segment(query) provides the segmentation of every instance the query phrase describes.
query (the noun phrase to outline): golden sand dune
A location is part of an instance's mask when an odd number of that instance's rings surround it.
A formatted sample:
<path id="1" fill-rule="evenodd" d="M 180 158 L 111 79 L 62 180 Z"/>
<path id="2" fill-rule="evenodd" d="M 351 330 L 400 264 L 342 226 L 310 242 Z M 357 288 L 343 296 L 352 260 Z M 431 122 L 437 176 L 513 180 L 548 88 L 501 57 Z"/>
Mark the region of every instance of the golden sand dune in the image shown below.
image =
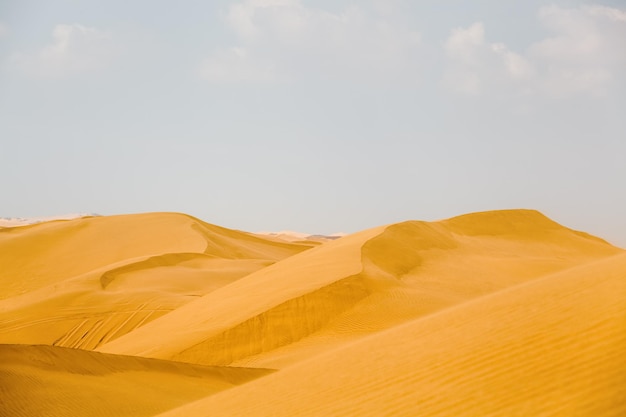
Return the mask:
<path id="1" fill-rule="evenodd" d="M 360 270 L 361 244 L 380 232 L 383 228 L 364 231 L 323 245 L 293 256 L 238 280 L 182 307 L 164 317 L 156 326 L 147 325 L 100 348 L 104 352 L 131 354 L 169 359 L 186 360 L 198 363 L 231 363 L 235 358 L 256 353 L 266 346 L 270 349 L 300 339 L 326 323 L 332 316 L 350 308 L 361 295 L 349 283 L 341 288 L 343 278 L 359 275 Z M 206 356 L 202 344 L 213 343 L 212 336 L 221 338 L 221 345 L 216 347 Z M 299 313 L 314 312 L 305 323 Z M 311 293 L 317 303 L 307 302 Z M 242 342 L 237 345 L 230 342 L 233 338 Z M 164 340 L 161 334 L 172 335 Z"/>
<path id="2" fill-rule="evenodd" d="M 68 416 L 150 416 L 188 402 L 268 374 L 271 370 L 221 367 L 207 367 L 141 358 L 110 355 L 80 350 L 46 346 L 0 345 L 0 415 L 17 417 L 46 416 L 55 417 Z"/>
<path id="3" fill-rule="evenodd" d="M 215 291 L 100 348 L 104 352 L 138 355 L 196 363 L 220 365 L 231 364 L 280 368 L 366 335 L 500 289 L 537 278 L 543 275 L 622 252 L 604 241 L 563 227 L 535 211 L 514 210 L 473 214 L 435 223 L 411 221 L 364 231 L 283 260 Z M 172 335 L 163 341 L 162 334 Z"/>
<path id="4" fill-rule="evenodd" d="M 269 241 L 253 235 L 208 224 L 187 215 L 172 213 L 150 213 L 146 214 L 85 218 L 68 221 L 57 221 L 16 228 L 7 228 L 0 231 L 0 262 L 3 266 L 3 277 L 0 298 L 6 298 L 26 292 L 103 267 L 131 259 L 173 253 L 199 253 L 226 259 L 265 259 L 278 260 L 302 250 L 305 246 Z"/>
<path id="5" fill-rule="evenodd" d="M 362 415 L 436 416 L 626 416 L 626 354 L 626 255 L 619 255 L 504 290 L 372 336 L 249 383 L 165 413 L 161 417 L 214 415 L 243 416 L 317 416 L 321 415 L 344 416 Z"/>
<path id="6" fill-rule="evenodd" d="M 0 293 L 5 299 L 0 301 L 0 343 L 52 344 L 62 346 L 92 349 L 164 314 L 196 298 L 283 258 L 305 250 L 310 246 L 268 241 L 248 234 L 207 224 L 189 216 L 169 213 L 154 213 L 142 215 L 100 217 L 48 223 L 0 231 Z"/>
<path id="7" fill-rule="evenodd" d="M 533 210 L 505 210 L 470 214 L 435 222 L 410 221 L 370 229 L 334 240 L 292 242 L 221 228 L 182 214 L 164 213 L 88 218 L 0 230 L 0 343 L 56 345 L 0 347 L 0 401 L 5 415 L 185 415 L 423 415 L 616 416 L 626 414 L 626 400 L 621 389 L 626 382 L 626 252 L 598 238 L 564 227 Z M 202 365 L 261 368 L 260 373 L 232 369 L 218 374 Z M 85 403 L 89 395 L 111 403 L 107 408 Z M 198 368 L 209 373 L 198 381 Z M 85 395 L 71 396 L 83 386 Z M 278 371 L 267 376 L 267 367 Z"/>

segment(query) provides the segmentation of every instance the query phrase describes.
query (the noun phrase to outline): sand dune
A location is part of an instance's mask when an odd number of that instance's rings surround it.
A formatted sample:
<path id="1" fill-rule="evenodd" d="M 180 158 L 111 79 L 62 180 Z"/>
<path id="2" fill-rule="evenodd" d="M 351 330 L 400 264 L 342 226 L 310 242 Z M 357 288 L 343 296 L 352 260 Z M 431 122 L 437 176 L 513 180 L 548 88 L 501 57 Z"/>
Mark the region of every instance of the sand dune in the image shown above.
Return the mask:
<path id="1" fill-rule="evenodd" d="M 44 416 L 56 417 L 67 416 L 150 416 L 188 402 L 268 374 L 272 370 L 220 367 L 206 367 L 133 357 L 110 355 L 87 351 L 48 346 L 0 345 L 0 415 L 17 417 Z"/>
<path id="2" fill-rule="evenodd" d="M 227 229 L 205 223 L 190 216 L 173 213 L 150 213 L 146 214 L 86 218 L 67 221 L 57 221 L 16 228 L 8 228 L 0 231 L 0 262 L 3 266 L 4 276 L 12 279 L 3 279 L 0 298 L 6 298 L 26 292 L 109 265 L 130 259 L 172 253 L 201 253 L 225 259 L 282 259 L 306 248 L 305 246 L 268 241 L 247 233 Z"/>
<path id="3" fill-rule="evenodd" d="M 188 216 L 169 213 L 154 213 L 142 215 L 99 217 L 63 222 L 54 222 L 0 231 L 0 264 L 2 268 L 0 294 L 6 298 L 0 301 L 0 343 L 52 344 L 62 346 L 92 349 L 220 287 L 267 266 L 282 258 L 306 250 L 311 246 L 268 241 L 248 234 L 210 225 Z"/>
<path id="4" fill-rule="evenodd" d="M 299 298 L 360 272 L 360 245 L 383 229 L 373 229 L 352 235 L 323 245 L 284 260 L 245 277 L 172 312 L 155 326 L 145 327 L 105 345 L 100 350 L 105 352 L 131 354 L 204 363 L 208 362 L 225 364 L 233 361 L 234 357 L 254 354 L 266 345 L 273 347 L 304 337 L 310 330 L 324 324 L 329 318 L 327 312 L 350 308 L 350 301 L 344 297 L 359 297 L 350 285 L 343 291 L 327 290 L 316 298 L 321 304 L 317 308 L 320 314 L 311 316 L 313 320 L 301 325 L 297 310 L 290 314 L 293 307 L 301 306 L 306 311 L 315 307 Z M 228 335 L 222 339 L 222 349 L 212 349 L 209 356 L 204 355 L 202 343 L 212 343 L 211 336 L 218 336 L 233 329 L 235 337 L 248 341 L 237 345 L 231 344 Z M 171 334 L 170 339 L 157 341 L 160 334 Z M 266 331 L 265 325 L 273 326 L 276 331 Z"/>
<path id="5" fill-rule="evenodd" d="M 230 364 L 281 368 L 325 350 L 461 302 L 556 271 L 622 252 L 602 240 L 567 229 L 534 211 L 503 211 L 477 214 L 435 223 L 412 221 L 369 230 L 339 240 L 286 259 L 224 287 L 100 348 L 104 352 L 138 355 L 196 363 L 220 365 Z M 159 340 L 161 334 L 173 335 L 167 340 Z"/>
<path id="6" fill-rule="evenodd" d="M 435 222 L 409 221 L 370 229 L 337 239 L 300 240 L 250 234 L 214 226 L 183 214 L 163 213 L 87 218 L 0 229 L 0 343 L 1 415 L 233 415 L 477 415 L 616 416 L 626 414 L 626 399 L 619 388 L 626 385 L 626 303 L 626 252 L 594 236 L 569 229 L 532 210 L 505 210 L 470 214 Z"/>
<path id="7" fill-rule="evenodd" d="M 456 416 L 622 416 L 626 414 L 626 397 L 622 388 L 626 385 L 626 266 L 626 254 L 614 257 L 556 274 L 481 298 L 378 334 L 234 389 L 229 390 L 161 415 L 167 417 L 214 414 L 219 415 L 293 416 L 320 415 L 347 416 L 355 415 Z"/>

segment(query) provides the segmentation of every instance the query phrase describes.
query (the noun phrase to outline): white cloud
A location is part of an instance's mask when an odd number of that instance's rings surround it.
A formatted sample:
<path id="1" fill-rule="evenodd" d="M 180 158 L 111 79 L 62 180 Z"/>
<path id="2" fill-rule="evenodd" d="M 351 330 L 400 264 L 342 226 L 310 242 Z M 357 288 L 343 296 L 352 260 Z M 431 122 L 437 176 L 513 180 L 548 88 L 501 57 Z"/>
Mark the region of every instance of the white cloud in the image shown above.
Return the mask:
<path id="1" fill-rule="evenodd" d="M 575 9 L 565 9 L 554 6 L 540 8 L 539 18 L 546 28 L 552 31 L 554 35 L 532 45 L 528 52 L 529 58 L 536 62 L 542 74 L 541 87 L 554 95 L 560 96 L 578 93 L 587 93 L 597 95 L 605 94 L 617 74 L 626 72 L 626 49 L 623 44 L 626 37 L 626 13 L 618 9 L 601 6 L 588 6 Z"/>
<path id="2" fill-rule="evenodd" d="M 444 85 L 452 90 L 469 94 L 476 94 L 480 92 L 482 87 L 481 73 L 483 72 L 483 51 L 485 47 L 484 38 L 484 28 L 482 22 L 476 22 L 466 29 L 462 28 L 455 28 L 445 43 L 444 47 L 447 57 L 456 64 L 448 67 L 444 75 Z"/>
<path id="3" fill-rule="evenodd" d="M 476 62 L 477 50 L 484 45 L 484 25 L 480 22 L 476 22 L 466 29 L 460 28 L 453 29 L 451 34 L 445 44 L 445 49 L 448 55 L 454 58 L 459 59 L 471 64 Z"/>
<path id="4" fill-rule="evenodd" d="M 522 82 L 531 77 L 534 71 L 531 64 L 522 56 L 511 51 L 502 43 L 487 43 L 485 39 L 485 31 L 484 26 L 480 21 L 466 28 L 454 28 L 443 46 L 449 62 L 444 72 L 443 81 L 444 86 L 453 91 L 469 94 L 478 94 L 482 92 L 488 87 L 495 84 L 500 88 L 508 81 Z"/>
<path id="5" fill-rule="evenodd" d="M 297 0 L 248 0 L 230 6 L 223 19 L 239 38 L 238 48 L 246 51 L 245 59 L 236 58 L 232 48 L 231 53 L 215 52 L 202 66 L 212 68 L 229 68 L 236 64 L 238 69 L 233 76 L 233 80 L 242 79 L 241 74 L 250 74 L 262 67 L 265 75 L 258 77 L 243 77 L 249 80 L 268 80 L 267 72 L 270 67 L 275 80 L 292 80 L 301 77 L 337 78 L 344 79 L 393 79 L 399 75 L 416 77 L 420 39 L 419 33 L 395 20 L 394 16 L 387 13 L 383 16 L 373 11 L 354 6 L 335 13 L 306 6 Z M 213 81 L 225 81 L 225 77 L 207 77 Z M 246 71 L 243 65 L 250 66 Z"/>
<path id="6" fill-rule="evenodd" d="M 528 60 L 519 54 L 511 51 L 503 43 L 496 43 L 491 45 L 492 51 L 501 57 L 503 63 L 507 73 L 512 79 L 528 79 L 534 75 L 534 68 Z"/>
<path id="7" fill-rule="evenodd" d="M 0 24 L 0 38 L 4 37 L 8 32 L 8 27 L 4 24 L 1 21 Z"/>
<path id="8" fill-rule="evenodd" d="M 20 70 L 32 76 L 47 77 L 58 77 L 97 70 L 107 65 L 111 59 L 114 52 L 111 34 L 96 29 L 78 24 L 59 24 L 54 27 L 52 34 L 52 43 L 33 53 L 26 53 L 16 54 L 11 57 L 11 63 Z"/>
<path id="9" fill-rule="evenodd" d="M 605 17 L 613 21 L 626 22 L 626 12 L 618 9 L 597 5 L 592 6 L 586 6 L 582 9 L 587 13 L 592 16 L 599 17 Z"/>
<path id="10" fill-rule="evenodd" d="M 453 29 L 444 45 L 447 61 L 442 82 L 445 87 L 456 92 L 475 94 L 490 91 L 513 90 L 521 93 L 546 94 L 555 97 L 562 97 L 577 94 L 603 95 L 607 92 L 618 75 L 626 71 L 626 49 L 623 44 L 626 34 L 626 12 L 603 6 L 586 6 L 570 9 L 552 6 L 540 8 L 538 16 L 539 20 L 553 35 L 529 46 L 527 50 L 519 53 L 512 51 L 503 43 L 490 43 L 486 41 L 484 26 L 480 22 L 465 28 Z"/>
<path id="11" fill-rule="evenodd" d="M 291 19 L 284 19 L 297 17 L 306 9 L 294 0 L 249 0 L 244 2 L 231 5 L 228 14 L 225 16 L 227 21 L 237 34 L 243 37 L 253 37 L 259 34 L 263 29 L 259 25 L 258 18 L 266 11 L 263 9 L 269 9 L 270 19 L 276 17 L 284 22 Z M 291 22 L 297 22 L 296 18 Z"/>

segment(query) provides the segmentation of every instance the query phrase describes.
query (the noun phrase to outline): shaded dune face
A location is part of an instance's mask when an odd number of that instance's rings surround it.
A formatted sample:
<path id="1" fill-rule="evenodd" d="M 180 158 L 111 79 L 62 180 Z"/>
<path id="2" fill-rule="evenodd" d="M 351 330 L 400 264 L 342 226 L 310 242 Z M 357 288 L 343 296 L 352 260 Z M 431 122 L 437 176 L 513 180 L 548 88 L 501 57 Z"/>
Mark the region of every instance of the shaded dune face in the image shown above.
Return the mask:
<path id="1" fill-rule="evenodd" d="M 470 214 L 435 222 L 409 221 L 365 230 L 339 239 L 288 241 L 213 226 L 181 213 L 156 213 L 81 219 L 0 230 L 0 343 L 24 346 L 0 346 L 0 377 L 12 385 L 1 393 L 11 398 L 9 415 L 75 415 L 83 406 L 88 415 L 168 416 L 221 415 L 580 415 L 619 416 L 626 401 L 615 388 L 625 385 L 626 366 L 619 354 L 625 347 L 626 252 L 594 236 L 566 228 L 533 210 L 505 210 Z M 72 397 L 72 392 L 84 385 L 85 396 Z M 157 395 L 160 399 L 153 404 L 147 398 Z M 57 413 L 46 413 L 52 403 Z"/>
<path id="2" fill-rule="evenodd" d="M 298 297 L 292 298 L 219 333 L 185 349 L 170 358 L 174 360 L 196 363 L 229 364 L 256 355 L 261 355 L 292 344 L 324 330 L 340 315 L 352 309 L 358 303 L 371 294 L 361 275 L 354 275 L 339 280 Z"/>

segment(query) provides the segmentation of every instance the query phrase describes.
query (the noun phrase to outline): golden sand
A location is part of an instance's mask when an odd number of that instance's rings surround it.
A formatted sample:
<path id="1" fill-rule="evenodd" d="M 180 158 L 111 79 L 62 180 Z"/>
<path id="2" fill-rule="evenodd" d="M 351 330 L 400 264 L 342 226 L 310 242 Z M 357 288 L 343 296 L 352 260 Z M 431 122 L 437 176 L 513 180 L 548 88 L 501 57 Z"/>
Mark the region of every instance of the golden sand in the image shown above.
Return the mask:
<path id="1" fill-rule="evenodd" d="M 182 214 L 163 213 L 87 218 L 0 230 L 0 344 L 0 390 L 3 400 L 0 415 L 202 416 L 207 415 L 420 415 L 625 416 L 626 352 L 626 252 L 590 235 L 566 228 L 533 210 L 506 210 L 470 214 L 436 222 L 408 221 L 367 230 L 335 240 L 292 240 L 228 230 Z"/>
<path id="2" fill-rule="evenodd" d="M 154 213 L 142 215 L 101 217 L 45 223 L 32 226 L 0 230 L 0 263 L 2 270 L 0 293 L 0 343 L 46 344 L 87 349 L 93 349 L 220 287 L 310 247 L 305 245 L 271 242 L 252 235 L 207 224 L 189 216 L 170 213 Z"/>
<path id="3" fill-rule="evenodd" d="M 126 416 L 151 416 L 172 408 L 268 374 L 272 370 L 226 367 L 208 367 L 142 358 L 103 354 L 91 351 L 48 346 L 14 345 L 0 345 L 0 416 Z"/>

